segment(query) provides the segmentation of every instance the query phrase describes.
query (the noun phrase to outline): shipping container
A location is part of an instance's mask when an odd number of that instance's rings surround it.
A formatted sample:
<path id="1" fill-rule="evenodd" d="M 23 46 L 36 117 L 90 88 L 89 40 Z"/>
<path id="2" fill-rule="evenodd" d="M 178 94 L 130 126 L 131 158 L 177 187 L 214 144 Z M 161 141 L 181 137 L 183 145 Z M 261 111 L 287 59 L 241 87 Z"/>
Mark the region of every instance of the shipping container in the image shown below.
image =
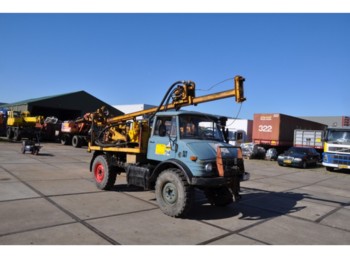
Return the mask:
<path id="1" fill-rule="evenodd" d="M 294 129 L 315 130 L 324 130 L 327 126 L 323 124 L 287 115 L 283 114 L 275 113 L 268 113 L 266 114 L 254 114 L 253 127 L 253 142 L 266 148 L 274 147 L 278 149 L 283 149 L 288 147 L 293 146 L 294 134 Z"/>
<path id="2" fill-rule="evenodd" d="M 299 147 L 311 147 L 316 149 L 323 150 L 323 144 L 322 139 L 324 132 L 324 130 L 305 130 L 298 129 L 294 130 L 294 146 Z"/>

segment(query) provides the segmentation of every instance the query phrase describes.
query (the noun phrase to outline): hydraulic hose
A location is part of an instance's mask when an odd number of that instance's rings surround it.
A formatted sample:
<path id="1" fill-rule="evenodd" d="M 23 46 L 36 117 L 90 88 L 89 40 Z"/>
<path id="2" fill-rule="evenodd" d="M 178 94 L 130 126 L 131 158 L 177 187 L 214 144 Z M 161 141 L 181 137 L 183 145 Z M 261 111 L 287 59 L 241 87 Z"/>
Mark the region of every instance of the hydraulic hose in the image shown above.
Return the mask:
<path id="1" fill-rule="evenodd" d="M 168 89 L 161 102 L 156 111 L 150 116 L 149 120 L 151 121 L 153 117 L 154 117 L 156 113 L 160 111 L 160 109 L 163 105 L 165 101 L 169 96 L 169 94 L 176 85 L 185 83 L 185 81 L 178 81 L 174 83 L 168 88 Z"/>

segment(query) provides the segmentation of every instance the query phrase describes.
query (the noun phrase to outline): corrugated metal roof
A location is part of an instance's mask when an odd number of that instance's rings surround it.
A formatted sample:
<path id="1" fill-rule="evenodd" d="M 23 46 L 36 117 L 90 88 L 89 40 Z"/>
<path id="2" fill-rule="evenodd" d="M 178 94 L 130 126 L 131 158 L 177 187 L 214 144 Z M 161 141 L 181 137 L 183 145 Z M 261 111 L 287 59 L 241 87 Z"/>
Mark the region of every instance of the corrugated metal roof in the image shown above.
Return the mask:
<path id="1" fill-rule="evenodd" d="M 78 91 L 67 93 L 55 95 L 42 97 L 29 99 L 16 102 L 12 103 L 5 104 L 2 106 L 15 106 L 27 104 L 44 100 L 55 98 L 57 97 L 69 95 L 79 93 L 84 93 L 88 94 L 85 91 L 81 90 L 82 91 Z"/>

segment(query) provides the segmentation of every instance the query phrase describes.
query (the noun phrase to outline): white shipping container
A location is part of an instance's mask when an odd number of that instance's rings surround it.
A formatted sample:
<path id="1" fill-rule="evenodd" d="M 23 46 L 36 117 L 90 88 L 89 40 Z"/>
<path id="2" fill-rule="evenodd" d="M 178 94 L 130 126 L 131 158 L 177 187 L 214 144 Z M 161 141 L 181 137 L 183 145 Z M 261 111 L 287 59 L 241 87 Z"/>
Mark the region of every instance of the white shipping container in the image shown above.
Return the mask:
<path id="1" fill-rule="evenodd" d="M 301 147 L 310 147 L 318 149 L 323 149 L 323 144 L 322 139 L 324 131 L 322 130 L 303 130 L 298 129 L 294 130 L 294 146 Z"/>

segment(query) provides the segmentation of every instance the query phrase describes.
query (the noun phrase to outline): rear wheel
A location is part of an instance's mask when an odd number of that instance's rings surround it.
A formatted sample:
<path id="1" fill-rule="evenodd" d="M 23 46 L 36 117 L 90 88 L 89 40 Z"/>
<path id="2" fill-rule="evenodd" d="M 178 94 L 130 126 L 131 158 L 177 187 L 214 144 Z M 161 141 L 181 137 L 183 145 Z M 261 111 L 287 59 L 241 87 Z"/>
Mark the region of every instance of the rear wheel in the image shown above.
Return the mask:
<path id="1" fill-rule="evenodd" d="M 72 146 L 76 148 L 80 148 L 81 146 L 81 140 L 79 136 L 75 135 L 74 137 L 73 135 L 72 142 Z"/>
<path id="2" fill-rule="evenodd" d="M 69 145 L 70 141 L 69 136 L 67 135 L 63 135 L 61 138 L 61 144 L 64 145 Z"/>
<path id="3" fill-rule="evenodd" d="M 21 136 L 19 128 L 15 128 L 17 129 L 14 129 L 13 136 L 13 140 L 18 141 L 20 140 Z"/>
<path id="4" fill-rule="evenodd" d="M 94 159 L 93 163 L 92 170 L 94 177 L 96 186 L 100 189 L 105 190 L 107 190 L 113 187 L 115 183 L 116 179 L 116 172 L 109 162 L 108 161 L 106 155 L 99 155 Z"/>
<path id="5" fill-rule="evenodd" d="M 327 165 L 326 170 L 332 172 L 336 169 L 333 167 L 328 167 Z"/>
<path id="6" fill-rule="evenodd" d="M 13 131 L 11 127 L 9 127 L 8 126 L 6 135 L 8 139 L 12 139 L 13 137 Z"/>
<path id="7" fill-rule="evenodd" d="M 175 168 L 171 168 L 161 172 L 157 180 L 155 189 L 156 197 L 159 206 L 163 213 L 169 216 L 174 217 L 182 217 L 186 215 L 190 209 L 192 205 L 194 196 L 193 188 L 188 184 L 186 179 L 184 175 L 180 170 Z"/>

